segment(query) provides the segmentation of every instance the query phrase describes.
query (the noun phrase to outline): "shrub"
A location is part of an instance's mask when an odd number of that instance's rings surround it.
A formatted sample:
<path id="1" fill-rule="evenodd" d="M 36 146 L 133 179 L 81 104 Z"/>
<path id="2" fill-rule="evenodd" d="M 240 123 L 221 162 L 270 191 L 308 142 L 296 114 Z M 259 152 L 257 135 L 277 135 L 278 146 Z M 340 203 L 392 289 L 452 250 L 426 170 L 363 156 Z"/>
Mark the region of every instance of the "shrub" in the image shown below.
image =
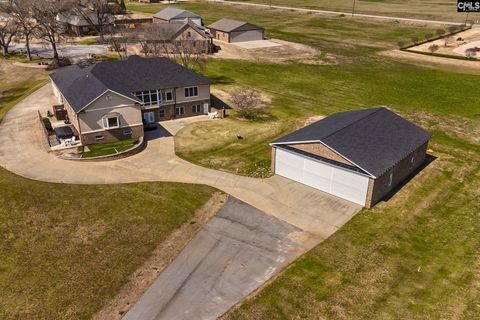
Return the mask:
<path id="1" fill-rule="evenodd" d="M 43 123 L 47 131 L 53 131 L 53 129 L 50 119 L 46 117 L 42 118 Z"/>

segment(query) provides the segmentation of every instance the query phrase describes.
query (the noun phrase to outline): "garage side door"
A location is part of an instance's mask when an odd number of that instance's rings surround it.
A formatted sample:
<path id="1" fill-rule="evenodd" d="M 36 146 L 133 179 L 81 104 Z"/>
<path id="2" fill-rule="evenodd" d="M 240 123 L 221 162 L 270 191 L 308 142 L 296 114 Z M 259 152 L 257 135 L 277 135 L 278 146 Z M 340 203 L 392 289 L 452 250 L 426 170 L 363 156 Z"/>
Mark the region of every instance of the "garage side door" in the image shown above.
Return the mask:
<path id="1" fill-rule="evenodd" d="M 236 32 L 232 32 L 231 35 L 231 42 L 242 42 L 246 41 L 263 40 L 263 31 L 252 30 L 250 31 Z"/>
<path id="2" fill-rule="evenodd" d="M 299 182 L 309 186 L 334 195 L 348 200 L 361 205 L 365 205 L 367 191 L 368 189 L 368 178 L 358 174 L 320 162 L 308 159 L 287 151 L 283 150 L 277 148 L 276 152 L 275 173 L 279 175 Z"/>

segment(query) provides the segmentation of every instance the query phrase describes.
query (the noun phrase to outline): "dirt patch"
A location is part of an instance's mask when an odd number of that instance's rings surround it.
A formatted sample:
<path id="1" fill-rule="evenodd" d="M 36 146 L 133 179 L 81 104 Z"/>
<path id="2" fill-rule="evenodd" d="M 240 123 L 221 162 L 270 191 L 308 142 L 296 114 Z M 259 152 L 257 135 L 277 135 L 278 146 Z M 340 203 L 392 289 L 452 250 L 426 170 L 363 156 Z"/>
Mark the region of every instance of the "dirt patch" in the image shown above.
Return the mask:
<path id="1" fill-rule="evenodd" d="M 403 60 L 420 66 L 436 68 L 440 65 L 452 70 L 459 70 L 459 69 L 463 72 L 476 74 L 480 74 L 480 61 L 471 61 L 440 57 L 427 55 L 404 51 L 396 50 L 390 50 L 379 53 L 381 55 L 399 60 Z"/>
<path id="2" fill-rule="evenodd" d="M 321 120 L 325 118 L 325 116 L 321 115 L 314 115 L 316 116 L 312 116 L 308 118 L 304 121 L 304 126 L 307 126 L 313 123 Z"/>
<path id="3" fill-rule="evenodd" d="M 154 281 L 164 268 L 168 266 L 201 229 L 221 208 L 227 200 L 227 195 L 219 192 L 216 192 L 205 205 L 196 212 L 192 220 L 184 225 L 173 233 L 154 250 L 150 258 L 130 276 L 129 280 L 122 288 L 115 298 L 92 318 L 95 320 L 108 320 L 121 319 L 124 315 L 143 294 Z"/>
<path id="4" fill-rule="evenodd" d="M 474 47 L 480 40 L 480 28 L 474 28 L 467 30 L 442 39 L 435 40 L 416 46 L 412 47 L 407 50 L 419 51 L 429 53 L 429 47 L 433 45 L 437 45 L 438 49 L 435 53 L 444 54 L 465 57 L 465 50 L 458 50 L 461 48 L 468 48 L 471 43 Z"/>
<path id="5" fill-rule="evenodd" d="M 221 47 L 221 50 L 212 56 L 215 58 L 226 59 L 234 59 L 254 61 L 267 61 L 275 63 L 285 63 L 291 61 L 313 61 L 317 64 L 331 64 L 332 62 L 328 59 L 319 59 L 320 51 L 312 47 L 302 44 L 285 41 L 277 39 L 270 39 L 269 41 L 279 45 L 263 48 L 253 48 L 249 49 L 243 48 L 234 44 L 216 41 L 215 44 Z"/>

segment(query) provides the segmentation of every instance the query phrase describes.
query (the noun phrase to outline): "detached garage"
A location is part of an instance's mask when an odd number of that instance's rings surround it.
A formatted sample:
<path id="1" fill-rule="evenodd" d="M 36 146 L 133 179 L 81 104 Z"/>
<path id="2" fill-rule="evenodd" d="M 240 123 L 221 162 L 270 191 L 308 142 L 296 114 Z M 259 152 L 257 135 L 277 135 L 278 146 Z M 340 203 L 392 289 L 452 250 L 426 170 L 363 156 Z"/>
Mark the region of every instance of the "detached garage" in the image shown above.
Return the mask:
<path id="1" fill-rule="evenodd" d="M 240 42 L 260 40 L 264 40 L 264 29 L 255 25 L 246 22 L 229 19 L 224 18 L 208 26 L 209 31 L 213 38 L 217 40 L 232 43 L 236 42 Z"/>
<path id="2" fill-rule="evenodd" d="M 293 180 L 364 206 L 371 207 L 380 200 L 414 171 L 423 164 L 431 135 L 426 131 L 385 108 L 379 108 L 337 113 L 272 142 L 272 169 L 276 174 Z"/>

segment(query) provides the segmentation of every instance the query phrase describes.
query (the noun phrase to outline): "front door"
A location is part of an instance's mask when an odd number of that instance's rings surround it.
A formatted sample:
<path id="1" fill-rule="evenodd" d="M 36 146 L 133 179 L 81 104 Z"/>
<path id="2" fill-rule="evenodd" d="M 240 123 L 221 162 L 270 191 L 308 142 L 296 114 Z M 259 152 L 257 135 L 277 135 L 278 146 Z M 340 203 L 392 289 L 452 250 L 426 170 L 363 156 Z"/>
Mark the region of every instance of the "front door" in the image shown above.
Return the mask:
<path id="1" fill-rule="evenodd" d="M 154 112 L 145 112 L 144 115 L 144 119 L 147 124 L 152 123 L 156 122 L 155 121 L 155 117 Z"/>
<path id="2" fill-rule="evenodd" d="M 209 110 L 209 105 L 208 103 L 204 103 L 203 106 L 203 112 L 204 114 L 208 114 Z"/>

